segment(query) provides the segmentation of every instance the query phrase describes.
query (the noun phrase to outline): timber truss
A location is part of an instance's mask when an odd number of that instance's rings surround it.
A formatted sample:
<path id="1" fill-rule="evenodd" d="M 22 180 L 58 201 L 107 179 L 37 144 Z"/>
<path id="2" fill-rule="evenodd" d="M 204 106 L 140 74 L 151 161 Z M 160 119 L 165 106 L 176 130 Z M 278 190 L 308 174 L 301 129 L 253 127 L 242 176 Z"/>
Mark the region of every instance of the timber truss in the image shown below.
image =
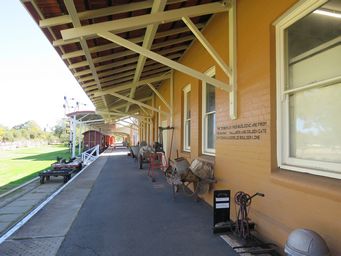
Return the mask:
<path id="1" fill-rule="evenodd" d="M 172 71 L 177 70 L 195 78 L 209 83 L 224 91 L 228 92 L 230 96 L 230 118 L 236 118 L 236 71 L 235 0 L 224 1 L 176 0 L 122 0 L 118 1 L 110 0 L 21 0 L 26 8 L 41 28 L 81 86 L 94 104 L 98 112 L 106 121 L 115 122 L 131 116 L 146 124 L 150 124 L 150 119 L 155 113 L 169 115 L 173 115 L 173 86 Z M 220 81 L 181 63 L 181 59 L 194 40 L 198 40 L 228 77 L 228 83 Z M 201 32 L 215 13 L 226 13 L 229 17 L 229 24 L 225 25 L 229 32 L 229 60 L 223 60 Z M 164 99 L 158 91 L 159 84 L 170 78 L 171 94 L 169 103 Z M 166 110 L 161 110 L 153 105 L 156 96 L 166 105 Z"/>

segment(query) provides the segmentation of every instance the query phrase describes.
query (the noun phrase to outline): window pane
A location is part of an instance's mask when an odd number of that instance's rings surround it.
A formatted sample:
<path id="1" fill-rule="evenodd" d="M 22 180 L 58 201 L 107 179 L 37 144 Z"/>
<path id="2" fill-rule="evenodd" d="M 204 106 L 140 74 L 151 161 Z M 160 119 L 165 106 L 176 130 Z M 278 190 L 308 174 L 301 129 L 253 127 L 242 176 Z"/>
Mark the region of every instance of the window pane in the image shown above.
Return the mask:
<path id="1" fill-rule="evenodd" d="M 215 131 L 216 133 L 215 124 L 215 113 L 212 113 L 207 115 L 207 148 L 210 149 L 215 149 L 215 138 L 216 136 Z"/>
<path id="2" fill-rule="evenodd" d="M 341 83 L 329 86 L 296 93 L 289 98 L 289 102 L 290 108 L 289 112 L 290 116 L 290 157 L 312 160 L 341 163 L 341 120 L 340 116 L 341 106 L 341 102 L 340 98 L 341 92 Z"/>
<path id="3" fill-rule="evenodd" d="M 206 113 L 210 112 L 215 111 L 215 87 L 209 84 L 207 84 L 206 87 Z"/>
<path id="4" fill-rule="evenodd" d="M 186 95 L 187 99 L 186 97 L 187 102 L 186 111 L 187 109 L 186 118 L 186 119 L 190 119 L 191 117 L 191 107 L 190 103 L 191 104 L 190 100 L 191 94 L 190 90 Z"/>
<path id="5" fill-rule="evenodd" d="M 296 22 L 287 29 L 288 55 L 289 74 L 288 81 L 288 85 L 289 89 L 306 85 L 310 83 L 323 80 L 340 75 L 341 57 L 341 48 L 339 36 L 341 35 L 341 19 L 339 18 L 319 14 L 315 11 Z M 341 0 L 333 0 L 328 2 L 317 10 L 328 10 L 328 12 L 338 12 L 337 4 Z"/>

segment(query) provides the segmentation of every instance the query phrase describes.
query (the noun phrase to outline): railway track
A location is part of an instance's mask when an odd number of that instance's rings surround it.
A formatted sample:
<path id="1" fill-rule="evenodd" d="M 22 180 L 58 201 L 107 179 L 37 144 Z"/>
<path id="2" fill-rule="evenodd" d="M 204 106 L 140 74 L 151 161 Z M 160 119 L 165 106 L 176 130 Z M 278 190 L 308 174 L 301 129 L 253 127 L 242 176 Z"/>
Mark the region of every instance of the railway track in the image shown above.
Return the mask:
<path id="1" fill-rule="evenodd" d="M 63 181 L 63 177 L 55 177 L 48 182 L 44 184 L 40 184 L 38 177 L 34 179 L 22 186 L 18 188 L 0 196 L 0 237 L 2 236 L 10 229 L 19 222 L 48 197 L 64 184 Z"/>

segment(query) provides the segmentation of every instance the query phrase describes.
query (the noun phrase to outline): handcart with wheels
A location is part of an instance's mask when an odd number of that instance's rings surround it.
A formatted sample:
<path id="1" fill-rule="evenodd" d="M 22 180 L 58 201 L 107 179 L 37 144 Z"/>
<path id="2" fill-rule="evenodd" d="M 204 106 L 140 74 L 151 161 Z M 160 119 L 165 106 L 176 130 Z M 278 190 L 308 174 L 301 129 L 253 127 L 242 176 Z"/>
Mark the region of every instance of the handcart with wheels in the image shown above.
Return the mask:
<path id="1" fill-rule="evenodd" d="M 46 170 L 39 173 L 40 181 L 41 184 L 44 184 L 46 179 L 46 181 L 49 181 L 51 176 L 57 177 L 59 176 L 63 176 L 63 180 L 65 184 L 66 183 L 71 179 L 72 173 L 75 171 L 72 169 L 60 169 L 54 170 L 48 169 L 50 170 Z"/>
<path id="2" fill-rule="evenodd" d="M 57 158 L 57 162 L 51 164 L 51 169 L 46 170 L 39 173 L 40 181 L 41 185 L 45 183 L 45 179 L 47 181 L 49 181 L 52 175 L 54 177 L 62 176 L 63 178 L 64 183 L 68 182 L 71 178 L 73 172 L 81 171 L 82 167 L 82 161 L 78 158 L 73 158 L 68 161 L 64 160 L 66 159 Z"/>

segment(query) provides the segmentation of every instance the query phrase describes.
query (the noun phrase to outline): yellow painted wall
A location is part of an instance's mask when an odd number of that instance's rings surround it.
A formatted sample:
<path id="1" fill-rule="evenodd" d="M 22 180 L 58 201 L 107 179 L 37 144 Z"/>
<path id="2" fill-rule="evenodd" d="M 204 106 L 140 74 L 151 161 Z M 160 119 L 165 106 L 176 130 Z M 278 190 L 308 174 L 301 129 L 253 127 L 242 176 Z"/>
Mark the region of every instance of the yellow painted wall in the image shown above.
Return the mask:
<path id="1" fill-rule="evenodd" d="M 276 154 L 276 125 L 275 38 L 274 30 L 272 23 L 296 2 L 296 0 L 283 0 L 279 1 L 261 0 L 237 0 L 237 26 L 238 106 L 238 120 L 231 120 L 229 116 L 229 98 L 226 92 L 216 89 L 216 107 L 217 127 L 236 125 L 258 122 L 266 122 L 266 133 L 262 134 L 259 140 L 228 140 L 216 139 L 216 156 L 207 158 L 215 162 L 215 174 L 218 181 L 214 189 L 231 189 L 233 195 L 240 190 L 252 194 L 256 192 L 261 192 L 265 194 L 265 198 L 255 198 L 252 205 L 250 215 L 261 235 L 283 247 L 290 232 L 296 228 L 309 228 L 316 231 L 326 240 L 333 255 L 341 255 L 341 245 L 339 241 L 341 233 L 341 181 L 327 178 L 277 169 Z M 174 153 L 177 148 L 181 155 L 191 160 L 201 155 L 201 82 L 180 72 L 174 71 L 174 123 L 175 128 Z M 215 16 L 204 31 L 204 35 L 228 64 L 228 14 L 220 14 Z M 191 83 L 191 153 L 182 152 L 182 137 L 183 101 L 182 88 Z M 200 44 L 195 42 L 180 62 L 199 71 L 204 72 L 216 63 L 211 58 Z M 169 82 L 167 80 L 160 89 L 160 93 L 169 101 Z M 216 64 L 216 78 L 222 81 L 229 81 L 221 70 Z M 210 193 L 203 198 L 212 205 L 212 194 Z M 234 204 L 230 212 L 234 218 Z M 156 99 L 156 106 L 161 103 Z M 162 105 L 163 110 L 167 109 Z"/>

